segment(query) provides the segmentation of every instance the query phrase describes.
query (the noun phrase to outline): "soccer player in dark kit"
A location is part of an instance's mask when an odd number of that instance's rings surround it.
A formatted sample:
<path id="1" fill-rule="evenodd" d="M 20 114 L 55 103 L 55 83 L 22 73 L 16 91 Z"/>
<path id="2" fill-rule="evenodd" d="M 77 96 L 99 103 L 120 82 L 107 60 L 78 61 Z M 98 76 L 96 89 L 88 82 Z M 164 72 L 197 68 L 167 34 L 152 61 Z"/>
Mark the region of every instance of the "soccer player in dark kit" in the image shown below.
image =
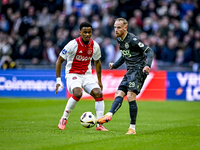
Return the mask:
<path id="1" fill-rule="evenodd" d="M 116 35 L 120 50 L 122 54 L 122 56 L 114 63 L 109 63 L 110 70 L 115 69 L 116 69 L 120 66 L 125 62 L 126 63 L 127 71 L 118 88 L 118 89 L 115 94 L 115 99 L 113 103 L 112 104 L 110 111 L 107 113 L 102 117 L 97 120 L 97 122 L 102 124 L 111 121 L 112 117 L 122 105 L 123 99 L 126 95 L 129 103 L 130 120 L 130 124 L 128 132 L 125 134 L 136 134 L 136 129 L 135 129 L 137 113 L 138 110 L 136 102 L 136 95 L 138 95 L 150 70 L 154 54 L 153 50 L 142 42 L 138 37 L 133 34 L 128 32 L 127 29 L 128 23 L 126 19 L 122 18 L 117 18 L 115 21 L 114 25 L 115 35 Z"/>

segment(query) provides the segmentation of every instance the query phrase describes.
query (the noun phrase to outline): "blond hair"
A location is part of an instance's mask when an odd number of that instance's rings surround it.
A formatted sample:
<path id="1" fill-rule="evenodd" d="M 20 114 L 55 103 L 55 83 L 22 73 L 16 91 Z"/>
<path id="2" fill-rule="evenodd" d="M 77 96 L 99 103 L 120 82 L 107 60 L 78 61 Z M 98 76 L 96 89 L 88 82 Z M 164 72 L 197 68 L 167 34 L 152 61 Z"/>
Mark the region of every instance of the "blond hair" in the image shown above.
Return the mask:
<path id="1" fill-rule="evenodd" d="M 124 25 L 128 26 L 128 21 L 126 19 L 122 18 L 119 18 L 115 19 L 115 23 L 117 21 L 122 21 Z"/>

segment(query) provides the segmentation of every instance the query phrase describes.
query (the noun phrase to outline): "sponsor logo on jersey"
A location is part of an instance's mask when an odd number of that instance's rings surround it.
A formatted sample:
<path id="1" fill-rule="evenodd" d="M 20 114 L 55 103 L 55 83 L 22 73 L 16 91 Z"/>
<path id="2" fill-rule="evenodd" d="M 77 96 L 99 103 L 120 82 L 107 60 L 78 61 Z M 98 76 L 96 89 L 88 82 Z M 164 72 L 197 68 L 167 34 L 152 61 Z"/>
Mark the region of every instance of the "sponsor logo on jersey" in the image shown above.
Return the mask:
<path id="1" fill-rule="evenodd" d="M 138 40 L 136 39 L 138 38 L 133 38 L 134 41 Z"/>
<path id="2" fill-rule="evenodd" d="M 140 42 L 138 43 L 139 47 L 144 47 L 144 44 Z"/>
<path id="3" fill-rule="evenodd" d="M 120 50 L 123 55 L 124 56 L 131 57 L 130 50 Z"/>
<path id="4" fill-rule="evenodd" d="M 127 43 L 125 43 L 125 48 L 128 49 L 129 48 L 129 44 Z"/>
<path id="5" fill-rule="evenodd" d="M 66 48 L 65 50 L 64 48 L 62 51 L 62 55 L 63 53 L 65 55 L 67 52 Z"/>
<path id="6" fill-rule="evenodd" d="M 87 61 L 91 59 L 91 57 L 84 56 L 80 55 L 76 55 L 75 59 L 76 59 L 80 61 Z"/>

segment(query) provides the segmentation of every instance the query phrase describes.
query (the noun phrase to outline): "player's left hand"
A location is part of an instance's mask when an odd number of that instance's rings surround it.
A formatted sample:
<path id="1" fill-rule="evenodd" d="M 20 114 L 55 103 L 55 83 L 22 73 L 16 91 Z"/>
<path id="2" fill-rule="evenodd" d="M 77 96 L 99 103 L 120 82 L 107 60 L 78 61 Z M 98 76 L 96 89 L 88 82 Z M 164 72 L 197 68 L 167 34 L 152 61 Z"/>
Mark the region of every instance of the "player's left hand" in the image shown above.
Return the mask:
<path id="1" fill-rule="evenodd" d="M 102 82 L 98 82 L 99 85 L 101 89 L 101 91 L 103 91 L 103 87 Z"/>
<path id="2" fill-rule="evenodd" d="M 109 66 L 112 71 L 114 69 L 113 66 L 114 63 L 109 63 Z"/>
<path id="3" fill-rule="evenodd" d="M 145 66 L 143 69 L 144 74 L 145 72 L 148 73 L 150 72 L 150 67 L 149 66 Z"/>

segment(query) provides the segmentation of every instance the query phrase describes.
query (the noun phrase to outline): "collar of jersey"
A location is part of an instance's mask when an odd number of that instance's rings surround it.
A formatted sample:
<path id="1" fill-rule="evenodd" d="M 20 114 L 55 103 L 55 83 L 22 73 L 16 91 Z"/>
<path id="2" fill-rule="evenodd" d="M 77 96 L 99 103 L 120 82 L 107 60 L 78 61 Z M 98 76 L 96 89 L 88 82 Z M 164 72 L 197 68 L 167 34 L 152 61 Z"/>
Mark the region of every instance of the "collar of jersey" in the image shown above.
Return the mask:
<path id="1" fill-rule="evenodd" d="M 125 41 L 123 40 L 125 39 L 128 33 L 129 32 L 127 32 L 124 38 L 124 39 L 121 39 L 120 37 L 121 41 Z"/>
<path id="2" fill-rule="evenodd" d="M 89 46 L 91 42 L 91 38 L 88 44 L 84 44 L 82 40 L 81 41 L 81 37 L 80 35 L 79 40 L 82 46 Z"/>

